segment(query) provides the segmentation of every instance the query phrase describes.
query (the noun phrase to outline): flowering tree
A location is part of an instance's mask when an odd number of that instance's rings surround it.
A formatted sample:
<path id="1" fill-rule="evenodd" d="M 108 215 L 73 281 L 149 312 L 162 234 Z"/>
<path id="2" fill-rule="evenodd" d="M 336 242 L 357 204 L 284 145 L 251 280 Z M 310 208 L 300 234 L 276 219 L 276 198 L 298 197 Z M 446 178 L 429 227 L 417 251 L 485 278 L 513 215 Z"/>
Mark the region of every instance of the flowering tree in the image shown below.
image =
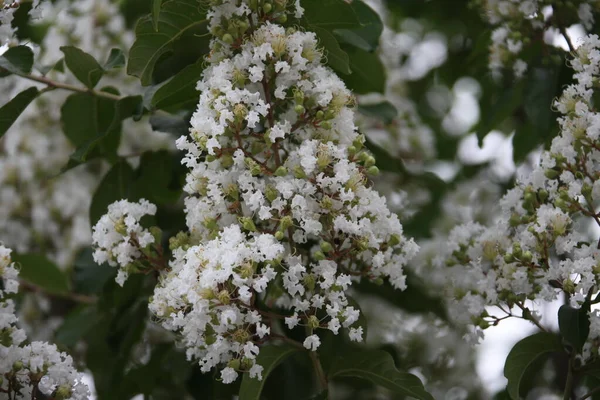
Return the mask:
<path id="1" fill-rule="evenodd" d="M 398 1 L 386 0 L 59 0 L 0 3 L 0 81 L 4 94 L 0 115 L 0 399 L 129 399 L 142 394 L 144 398 L 279 399 L 516 399 L 550 396 L 581 400 L 600 397 L 600 211 L 600 116 L 595 107 L 600 76 L 600 40 L 595 23 L 600 2 L 548 0 Z M 529 321 L 534 331 L 516 344 L 503 362 L 507 389 L 493 394 L 479 381 L 475 368 L 476 345 L 489 329 L 511 318 Z M 493 158 L 479 159 L 470 141 L 486 144 L 495 139 L 511 141 L 506 156 L 514 166 L 503 170 Z M 549 303 L 559 304 L 558 312 L 544 312 Z"/>

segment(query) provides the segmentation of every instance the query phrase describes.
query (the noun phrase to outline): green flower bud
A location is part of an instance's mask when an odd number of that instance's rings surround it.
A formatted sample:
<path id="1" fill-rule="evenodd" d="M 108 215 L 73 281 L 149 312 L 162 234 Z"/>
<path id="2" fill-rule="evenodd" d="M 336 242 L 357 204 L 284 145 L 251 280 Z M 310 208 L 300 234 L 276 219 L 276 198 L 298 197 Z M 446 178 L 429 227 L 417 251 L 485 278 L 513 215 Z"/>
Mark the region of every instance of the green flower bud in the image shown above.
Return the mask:
<path id="1" fill-rule="evenodd" d="M 240 343 L 245 343 L 249 340 L 250 336 L 248 332 L 244 329 L 237 329 L 232 335 L 232 339 L 237 342 Z"/>
<path id="2" fill-rule="evenodd" d="M 333 249 L 332 245 L 329 242 L 323 241 L 320 243 L 320 247 L 321 249 L 324 253 L 328 253 L 333 250 Z"/>
<path id="3" fill-rule="evenodd" d="M 379 286 L 383 285 L 384 283 L 384 279 L 382 277 L 378 277 L 373 280 L 373 283 Z"/>
<path id="4" fill-rule="evenodd" d="M 393 247 L 399 244 L 400 242 L 400 236 L 397 234 L 392 234 L 390 237 L 389 241 L 388 239 L 388 245 L 391 247 Z"/>
<path id="5" fill-rule="evenodd" d="M 281 230 L 286 230 L 292 226 L 293 224 L 293 220 L 291 216 L 287 215 L 283 217 L 282 217 L 280 221 Z"/>
<path id="6" fill-rule="evenodd" d="M 232 44 L 234 41 L 234 40 L 233 36 L 229 33 L 225 33 L 222 37 L 221 40 L 226 43 L 228 44 Z"/>
<path id="7" fill-rule="evenodd" d="M 279 166 L 276 170 L 274 174 L 276 175 L 274 176 L 282 177 L 287 175 L 288 173 L 288 172 L 287 168 L 283 166 Z"/>
<path id="8" fill-rule="evenodd" d="M 228 362 L 227 366 L 234 369 L 235 370 L 239 370 L 240 366 L 241 363 L 239 359 L 233 359 Z"/>
<path id="9" fill-rule="evenodd" d="M 323 121 L 322 123 L 321 121 L 320 127 L 326 130 L 330 130 L 332 127 L 332 126 L 331 122 L 327 121 Z"/>
<path id="10" fill-rule="evenodd" d="M 294 107 L 295 112 L 299 115 L 304 114 L 306 110 L 305 111 L 305 107 L 299 104 Z"/>
<path id="11" fill-rule="evenodd" d="M 333 206 L 333 204 L 332 200 L 329 196 L 325 195 L 321 201 L 320 204 L 321 207 L 326 210 L 331 210 Z"/>
<path id="12" fill-rule="evenodd" d="M 216 160 L 216 156 L 214 155 L 209 154 L 207 155 L 206 156 L 206 162 L 214 162 Z"/>
<path id="13" fill-rule="evenodd" d="M 515 259 L 512 253 L 506 253 L 503 258 L 504 258 L 505 263 L 509 264 L 515 261 Z"/>
<path id="14" fill-rule="evenodd" d="M 280 241 L 285 237 L 284 232 L 280 231 L 277 231 L 275 234 L 275 238 Z"/>
<path id="15" fill-rule="evenodd" d="M 257 230 L 255 225 L 251 217 L 241 217 L 237 220 L 239 220 L 239 222 L 245 230 L 249 231 L 254 232 Z"/>
<path id="16" fill-rule="evenodd" d="M 320 110 L 316 112 L 315 117 L 320 120 L 324 118 L 324 112 L 321 110 Z"/>
<path id="17" fill-rule="evenodd" d="M 560 174 L 560 172 L 553 169 L 547 169 L 545 172 L 545 174 L 546 178 L 551 179 L 557 179 Z"/>
<path id="18" fill-rule="evenodd" d="M 367 173 L 374 176 L 378 175 L 379 173 L 380 172 L 378 167 L 376 166 L 372 166 L 367 169 Z"/>
<path id="19" fill-rule="evenodd" d="M 265 192 L 266 198 L 270 201 L 268 202 L 272 202 L 279 197 L 279 193 L 276 188 L 270 185 L 269 184 L 266 188 Z"/>
<path id="20" fill-rule="evenodd" d="M 300 165 L 296 165 L 293 169 L 293 171 L 295 178 L 300 179 L 304 179 L 306 178 L 306 174 L 302 167 Z"/>
<path id="21" fill-rule="evenodd" d="M 24 365 L 22 361 L 16 361 L 13 365 L 13 371 L 16 372 L 21 371 L 24 367 Z"/>
<path id="22" fill-rule="evenodd" d="M 315 288 L 316 280 L 314 275 L 312 274 L 305 274 L 303 278 L 303 282 L 306 287 L 307 288 L 311 291 L 313 291 Z"/>
<path id="23" fill-rule="evenodd" d="M 314 258 L 318 261 L 323 260 L 326 258 L 325 254 L 321 251 L 316 251 L 314 254 Z"/>
<path id="24" fill-rule="evenodd" d="M 544 202 L 548 199 L 549 195 L 548 191 L 547 191 L 544 189 L 540 189 L 538 192 L 538 197 L 540 201 L 540 202 Z"/>
<path id="25" fill-rule="evenodd" d="M 198 293 L 203 299 L 210 300 L 215 298 L 215 294 L 213 290 L 214 289 L 207 288 L 203 288 Z"/>
<path id="26" fill-rule="evenodd" d="M 532 261 L 533 257 L 532 253 L 529 251 L 525 251 L 522 256 L 520 260 L 526 263 L 530 263 Z"/>
<path id="27" fill-rule="evenodd" d="M 263 6 L 263 11 L 268 14 L 269 13 L 271 12 L 272 8 L 273 8 L 271 3 L 264 3 Z"/>
<path id="28" fill-rule="evenodd" d="M 570 294 L 574 294 L 575 292 L 575 286 L 574 282 L 570 279 L 568 279 L 563 282 L 563 289 L 566 293 Z"/>

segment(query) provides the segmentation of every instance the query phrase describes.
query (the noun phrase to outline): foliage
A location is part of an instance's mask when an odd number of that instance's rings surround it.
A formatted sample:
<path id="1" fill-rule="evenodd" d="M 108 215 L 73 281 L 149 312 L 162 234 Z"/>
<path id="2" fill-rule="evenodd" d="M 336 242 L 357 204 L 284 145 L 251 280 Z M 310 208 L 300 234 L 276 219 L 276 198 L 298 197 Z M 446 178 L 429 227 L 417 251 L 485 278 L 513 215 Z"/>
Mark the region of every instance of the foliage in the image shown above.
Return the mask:
<path id="1" fill-rule="evenodd" d="M 73 365 L 91 376 L 98 399 L 156 398 L 277 399 L 527 398 L 550 393 L 568 398 L 593 398 L 600 383 L 600 313 L 600 252 L 592 225 L 600 225 L 600 118 L 597 113 L 600 49 L 597 0 L 566 2 L 546 0 L 401 1 L 383 0 L 44 0 L 0 6 L 0 84 L 5 94 L 0 106 L 0 315 L 0 350 L 16 361 L 0 361 L 0 398 L 86 398 L 87 393 Z M 505 392 L 490 394 L 476 375 L 473 343 L 508 317 L 530 321 L 537 331 L 515 344 L 504 362 Z M 511 143 L 513 169 L 501 172 L 497 155 L 483 159 L 464 152 L 471 140 L 482 146 L 497 138 Z M 557 299 L 564 302 L 556 315 L 542 315 L 540 305 Z M 48 359 L 38 368 L 32 360 L 35 345 Z M 588 36 L 579 40 L 568 33 L 573 25 Z"/>

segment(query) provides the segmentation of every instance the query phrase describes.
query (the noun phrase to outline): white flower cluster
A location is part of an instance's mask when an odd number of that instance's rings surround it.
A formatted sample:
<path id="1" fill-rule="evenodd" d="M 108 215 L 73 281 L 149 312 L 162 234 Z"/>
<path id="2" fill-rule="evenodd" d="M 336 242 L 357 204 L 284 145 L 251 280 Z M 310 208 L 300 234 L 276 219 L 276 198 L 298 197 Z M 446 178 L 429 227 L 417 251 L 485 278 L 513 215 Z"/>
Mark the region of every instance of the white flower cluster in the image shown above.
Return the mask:
<path id="1" fill-rule="evenodd" d="M 82 375 L 75 370 L 72 358 L 65 353 L 59 351 L 55 345 L 44 342 L 34 342 L 25 345 L 26 335 L 24 331 L 16 326 L 15 305 L 12 299 L 6 297 L 11 294 L 16 293 L 18 289 L 18 272 L 11 260 L 11 250 L 0 244 L 0 315 L 0 397 L 10 399 L 25 399 L 36 398 L 41 394 L 59 400 L 81 400 L 89 398 L 89 389 L 82 381 Z"/>
<path id="2" fill-rule="evenodd" d="M 189 195 L 185 201 L 189 234 L 181 233 L 170 240 L 174 255 L 170 270 L 163 273 L 150 305 L 167 329 L 180 332 L 189 356 L 199 359 L 203 370 L 226 364 L 220 375 L 225 383 L 232 382 L 243 370 L 260 379 L 261 366 L 254 364 L 261 343 L 278 336 L 270 330 L 303 326 L 307 334 L 303 346 L 313 351 L 320 345 L 318 329 L 327 329 L 336 334 L 346 327 L 352 340 L 362 341 L 362 327 L 356 325 L 360 311 L 350 305 L 345 293 L 353 282 L 363 278 L 380 281 L 386 278 L 397 288 L 405 288 L 405 278 L 402 269 L 418 248 L 414 242 L 403 237 L 398 217 L 387 209 L 385 200 L 368 185 L 367 173 L 376 174 L 375 160 L 363 147 L 364 138 L 358 135 L 353 120 L 353 97 L 339 78 L 325 65 L 314 34 L 276 24 L 303 15 L 298 2 L 278 1 L 259 7 L 255 1 L 217 0 L 209 12 L 211 31 L 215 37 L 211 43 L 210 63 L 197 86 L 201 93 L 197 110 L 191 120 L 190 135 L 181 137 L 176 144 L 187 153 L 183 161 L 190 170 L 185 188 Z M 268 311 L 274 307 L 284 314 Z"/>
<path id="3" fill-rule="evenodd" d="M 136 203 L 132 203 L 125 200 L 121 200 L 109 205 L 107 214 L 103 215 L 93 229 L 92 239 L 95 249 L 93 256 L 95 261 L 99 264 L 107 263 L 112 266 L 120 266 L 116 280 L 122 286 L 130 273 L 139 271 L 145 268 L 140 258 L 149 259 L 154 249 L 153 244 L 157 241 L 151 232 L 140 225 L 140 220 L 147 215 L 156 215 L 156 205 L 150 203 L 144 199 Z"/>
<path id="4" fill-rule="evenodd" d="M 489 229 L 474 222 L 457 227 L 451 232 L 446 254 L 441 254 L 437 260 L 439 268 L 450 268 L 452 272 L 453 315 L 458 321 L 471 322 L 481 328 L 498 323 L 499 319 L 487 315 L 485 306 L 496 305 L 510 317 L 514 306 L 521 307 L 523 319 L 535 319 L 535 314 L 524 305 L 526 300 L 553 301 L 562 292 L 569 296 L 572 307 L 580 305 L 597 292 L 600 282 L 600 252 L 597 239 L 588 233 L 591 225 L 600 225 L 597 211 L 600 205 L 600 114 L 594 110 L 592 103 L 593 85 L 600 75 L 600 39 L 595 35 L 589 35 L 577 50 L 571 64 L 575 72 L 576 83 L 567 87 L 554 106 L 562 115 L 558 120 L 561 130 L 548 151 L 542 152 L 540 164 L 529 174 L 520 178 L 516 187 L 507 192 L 500 202 L 503 214 L 502 220 Z M 600 331 L 591 333 L 591 337 L 600 337 Z"/>
<path id="5" fill-rule="evenodd" d="M 506 67 L 512 67 L 515 77 L 519 78 L 523 76 L 527 69 L 527 64 L 519 55 L 535 40 L 544 40 L 544 33 L 548 31 L 557 34 L 559 27 L 566 28 L 579 22 L 587 31 L 591 30 L 594 24 L 594 13 L 600 9 L 600 3 L 596 0 L 573 2 L 557 2 L 549 0 L 480 0 L 481 6 L 490 24 L 496 27 L 492 33 L 492 41 L 489 64 L 491 71 L 498 74 Z M 560 21 L 552 17 L 553 13 L 561 15 Z"/>

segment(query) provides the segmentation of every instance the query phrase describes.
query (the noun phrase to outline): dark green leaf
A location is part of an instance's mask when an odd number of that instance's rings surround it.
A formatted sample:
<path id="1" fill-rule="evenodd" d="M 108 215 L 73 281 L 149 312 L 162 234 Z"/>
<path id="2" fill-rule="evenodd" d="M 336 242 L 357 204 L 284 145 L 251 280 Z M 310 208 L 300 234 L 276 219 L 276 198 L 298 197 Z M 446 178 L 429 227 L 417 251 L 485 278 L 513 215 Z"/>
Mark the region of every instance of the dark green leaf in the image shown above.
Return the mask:
<path id="1" fill-rule="evenodd" d="M 140 19 L 136 27 L 136 39 L 130 51 L 127 70 L 128 74 L 136 76 L 140 78 L 142 85 L 146 86 L 151 84 L 153 71 L 158 60 L 165 54 L 172 51 L 175 43 L 187 32 L 196 29 L 205 25 L 206 21 L 205 13 L 197 0 L 173 0 L 163 3 L 157 21 L 157 30 L 154 29 L 151 15 Z"/>
<path id="2" fill-rule="evenodd" d="M 286 344 L 279 346 L 272 345 L 262 347 L 258 356 L 257 355 L 256 363 L 264 367 L 262 373 L 263 379 L 259 380 L 254 378 L 250 378 L 249 373 L 244 373 L 239 394 L 239 400 L 259 400 L 266 381 L 271 372 L 286 358 L 301 350 L 297 347 Z"/>
<path id="3" fill-rule="evenodd" d="M 316 26 L 311 26 L 311 28 L 317 35 L 321 46 L 323 46 L 325 50 L 325 56 L 327 60 L 327 64 L 336 70 L 344 74 L 349 74 L 352 72 L 349 67 L 349 58 L 347 53 L 341 49 L 336 38 L 326 29 Z"/>
<path id="4" fill-rule="evenodd" d="M 383 29 L 383 24 L 378 14 L 365 3 L 360 0 L 354 0 L 351 4 L 360 23 L 360 27 L 353 29 L 335 29 L 334 32 L 343 42 L 359 48 L 366 51 L 375 51 L 379 44 L 379 39 Z"/>
<path id="5" fill-rule="evenodd" d="M 117 48 L 112 48 L 107 60 L 105 63 L 103 69 L 108 70 L 115 68 L 120 68 L 125 66 L 126 62 L 125 55 L 121 50 Z"/>
<path id="6" fill-rule="evenodd" d="M 352 29 L 360 27 L 360 22 L 355 13 L 351 5 L 343 0 L 306 0 L 301 3 L 305 10 L 304 17 L 309 25 L 329 29 Z"/>
<path id="7" fill-rule="evenodd" d="M 574 308 L 566 304 L 561 306 L 558 311 L 558 320 L 560 333 L 566 343 L 572 346 L 577 352 L 581 351 L 588 337 L 590 329 L 590 323 L 588 315 L 590 308 L 590 302 L 585 302 L 581 308 Z"/>
<path id="8" fill-rule="evenodd" d="M 102 67 L 94 57 L 78 48 L 71 46 L 63 46 L 59 49 L 65 54 L 64 60 L 66 65 L 80 82 L 84 84 L 89 88 L 94 88 L 104 74 L 104 70 Z"/>
<path id="9" fill-rule="evenodd" d="M 29 74 L 32 69 L 34 58 L 32 50 L 27 46 L 22 45 L 10 48 L 0 56 L 0 71 L 3 69 L 11 73 L 18 74 Z M 0 76 L 4 76 L 1 71 Z"/>
<path id="10" fill-rule="evenodd" d="M 550 353 L 564 351 L 558 336 L 552 333 L 546 332 L 540 332 L 519 341 L 511 350 L 507 357 L 504 368 L 504 375 L 508 380 L 507 389 L 512 399 L 518 400 L 521 386 L 524 382 L 523 378 L 531 365 L 541 357 Z"/>
<path id="11" fill-rule="evenodd" d="M 162 2 L 162 0 L 152 0 L 152 21 L 155 32 L 159 30 L 158 25 L 158 19 L 160 14 L 160 10 Z"/>
<path id="12" fill-rule="evenodd" d="M 102 215 L 106 213 L 109 205 L 118 200 L 123 199 L 127 199 L 130 194 L 134 178 L 134 172 L 127 162 L 123 160 L 114 165 L 100 183 L 93 196 L 90 208 L 90 221 L 92 226 L 96 224 Z"/>
<path id="13" fill-rule="evenodd" d="M 201 61 L 186 67 L 174 76 L 157 90 L 152 98 L 151 105 L 155 108 L 170 111 L 193 107 L 198 101 L 199 93 L 196 89 L 196 83 L 200 80 L 203 69 L 203 62 Z"/>
<path id="14" fill-rule="evenodd" d="M 384 101 L 376 104 L 358 105 L 358 111 L 364 115 L 379 119 L 386 124 L 390 124 L 393 120 L 398 114 L 397 108 L 388 101 Z"/>
<path id="15" fill-rule="evenodd" d="M 167 151 L 161 151 L 157 152 L 147 152 L 142 155 L 139 169 L 140 173 L 135 182 L 135 192 L 138 197 L 148 199 L 150 202 L 158 204 L 167 204 L 176 202 L 180 198 L 182 186 L 176 180 L 177 177 L 176 172 L 181 167 L 180 158 L 171 152 Z"/>
<path id="16" fill-rule="evenodd" d="M 75 162 L 81 163 L 87 160 L 94 149 L 98 147 L 97 155 L 114 158 L 120 139 L 120 130 L 122 121 L 138 113 L 142 102 L 141 96 L 128 96 L 115 101 L 82 93 L 76 93 L 68 97 L 61 109 L 61 117 L 64 133 L 77 148 L 70 158 Z"/>
<path id="17" fill-rule="evenodd" d="M 55 333 L 55 342 L 67 346 L 74 346 L 93 326 L 97 322 L 99 317 L 96 308 L 92 306 L 81 306 L 72 311 L 67 315 L 62 324 Z"/>
<path id="18" fill-rule="evenodd" d="M 516 84 L 504 89 L 499 87 L 494 83 L 489 81 L 487 86 L 485 86 L 484 93 L 482 97 L 481 112 L 481 117 L 476 130 L 477 135 L 480 147 L 483 143 L 484 137 L 491 131 L 498 128 L 501 123 L 512 115 L 515 110 L 522 104 L 524 89 L 524 85 L 521 80 Z"/>
<path id="19" fill-rule="evenodd" d="M 348 54 L 350 61 L 350 69 L 353 73 L 343 77 L 344 81 L 351 90 L 358 94 L 366 94 L 375 92 L 384 93 L 385 89 L 386 76 L 386 72 L 377 54 L 368 52 L 355 47 L 346 46 L 341 47 Z"/>
<path id="20" fill-rule="evenodd" d="M 187 135 L 189 132 L 189 119 L 185 119 L 182 117 L 175 115 L 152 115 L 149 121 L 153 130 L 156 131 L 170 133 L 178 137 L 182 135 Z"/>
<path id="21" fill-rule="evenodd" d="M 358 350 L 347 354 L 340 354 L 333 363 L 329 372 L 330 378 L 341 377 L 354 377 L 364 379 L 383 387 L 395 393 L 413 397 L 422 400 L 432 400 L 434 399 L 425 389 L 420 379 L 416 376 L 396 369 L 393 358 L 387 352 L 379 350 L 366 350 L 362 351 Z"/>
<path id="22" fill-rule="evenodd" d="M 16 120 L 25 109 L 37 96 L 39 92 L 37 88 L 33 87 L 30 87 L 17 95 L 6 104 L 0 108 L 0 138 L 3 136 Z"/>
<path id="23" fill-rule="evenodd" d="M 46 292 L 54 294 L 63 294 L 68 293 L 70 289 L 69 285 L 69 281 L 66 275 L 51 261 L 41 254 L 15 254 L 12 260 L 19 264 L 20 273 L 19 278 L 40 287 Z"/>
<path id="24" fill-rule="evenodd" d="M 95 294 L 100 293 L 106 283 L 114 278 L 116 274 L 116 269 L 110 266 L 106 263 L 99 265 L 93 260 L 93 251 L 91 247 L 87 247 L 79 253 L 74 263 L 74 275 L 73 279 L 74 283 L 74 289 L 77 293 L 90 294 Z"/>

